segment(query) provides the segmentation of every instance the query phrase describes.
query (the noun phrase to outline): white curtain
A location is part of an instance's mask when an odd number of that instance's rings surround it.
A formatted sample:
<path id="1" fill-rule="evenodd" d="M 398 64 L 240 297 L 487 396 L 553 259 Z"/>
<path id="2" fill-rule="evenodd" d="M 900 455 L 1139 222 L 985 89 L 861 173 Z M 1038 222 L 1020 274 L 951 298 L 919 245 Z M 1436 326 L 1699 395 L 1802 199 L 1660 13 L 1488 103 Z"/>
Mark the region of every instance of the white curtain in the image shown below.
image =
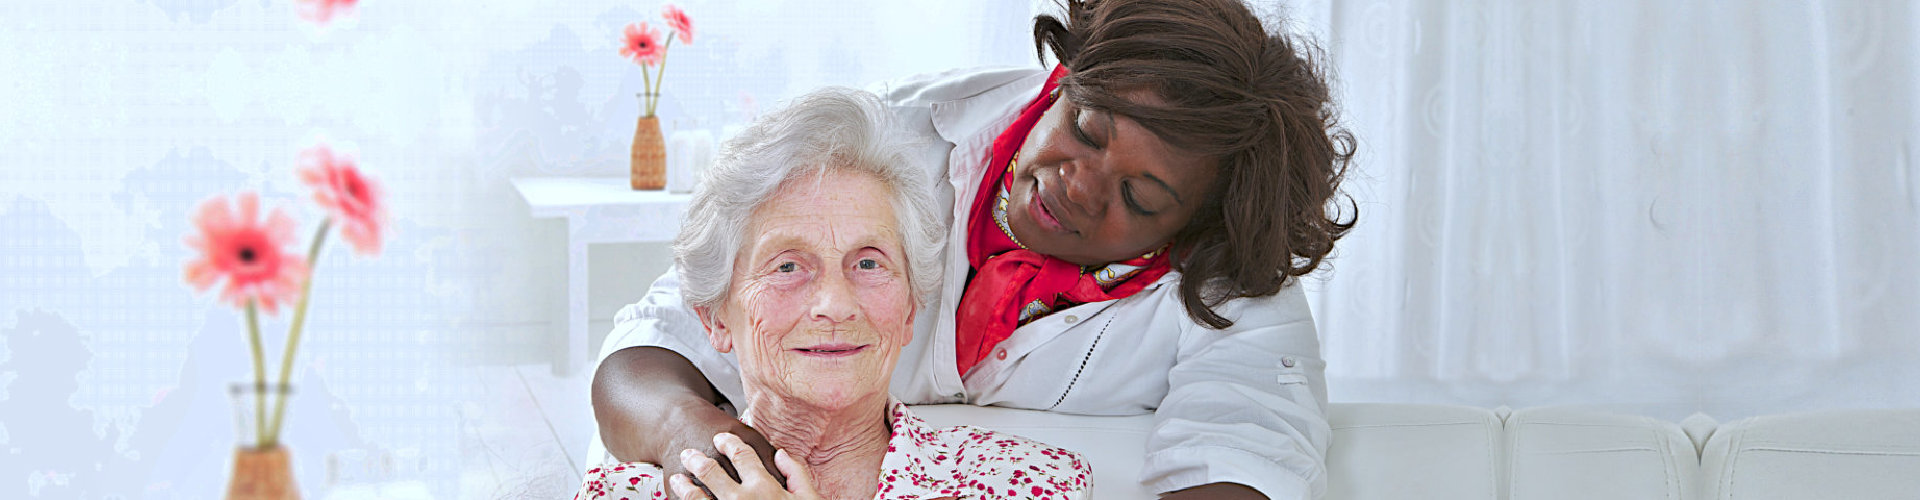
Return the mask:
<path id="1" fill-rule="evenodd" d="M 1313 284 L 1334 399 L 1410 401 L 1514 407 L 1581 403 L 1675 419 L 1699 410 L 1718 418 L 1840 407 L 1920 406 L 1920 175 L 1913 164 L 1920 145 L 1920 9 L 1909 2 L 1505 1 L 1413 2 L 1337 1 L 1297 9 L 1323 39 L 1340 83 L 1344 115 L 1363 146 L 1346 188 L 1360 204 L 1361 224 L 1340 246 L 1327 280 Z"/>

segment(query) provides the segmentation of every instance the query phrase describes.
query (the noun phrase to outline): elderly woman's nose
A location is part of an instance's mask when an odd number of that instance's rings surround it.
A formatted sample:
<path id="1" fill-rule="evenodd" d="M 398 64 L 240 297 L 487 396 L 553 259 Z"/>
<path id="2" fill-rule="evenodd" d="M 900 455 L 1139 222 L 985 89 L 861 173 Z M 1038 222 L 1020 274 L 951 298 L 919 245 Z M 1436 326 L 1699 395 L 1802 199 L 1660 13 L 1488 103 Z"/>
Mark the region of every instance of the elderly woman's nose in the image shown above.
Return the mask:
<path id="1" fill-rule="evenodd" d="M 830 275 L 818 281 L 818 286 L 815 291 L 813 310 L 813 315 L 817 318 L 836 323 L 850 321 L 856 319 L 860 309 L 853 285 L 846 277 Z"/>

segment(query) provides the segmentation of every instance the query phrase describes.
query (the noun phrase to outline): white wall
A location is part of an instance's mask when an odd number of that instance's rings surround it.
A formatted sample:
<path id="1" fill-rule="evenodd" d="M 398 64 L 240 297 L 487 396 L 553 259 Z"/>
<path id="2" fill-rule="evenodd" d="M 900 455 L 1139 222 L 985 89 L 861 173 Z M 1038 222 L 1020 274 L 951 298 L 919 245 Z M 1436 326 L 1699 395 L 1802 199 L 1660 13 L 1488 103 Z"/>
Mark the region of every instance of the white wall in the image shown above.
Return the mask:
<path id="1" fill-rule="evenodd" d="M 507 179 L 526 175 L 619 175 L 625 171 L 642 73 L 615 53 L 622 25 L 644 19 L 659 25 L 658 2 L 361 0 L 356 15 L 323 28 L 299 20 L 286 0 L 11 0 L 0 3 L 0 345 L 0 450 L 0 496 L 215 497 L 234 444 L 226 385 L 249 378 L 240 317 L 180 283 L 189 209 L 202 198 L 251 188 L 296 214 L 303 243 L 319 217 L 292 173 L 295 154 L 321 138 L 351 153 L 390 191 L 392 237 L 378 259 L 357 259 L 336 244 L 322 256 L 289 425 L 304 458 L 351 451 L 424 458 L 407 464 L 440 498 L 460 497 L 461 431 L 481 388 L 471 377 L 474 363 L 546 363 L 563 332 L 564 227 L 529 217 Z M 856 85 L 914 73 L 985 64 L 1032 64 L 1028 2 L 764 1 L 679 1 L 698 26 L 693 45 L 673 45 L 660 113 L 668 131 L 740 124 L 781 99 L 826 84 Z M 658 245 L 597 248 L 594 315 L 605 319 L 663 269 Z M 299 472 L 311 492 L 328 484 L 323 465 L 309 461 Z M 282 316 L 265 320 L 272 358 L 286 323 Z"/>
<path id="2" fill-rule="evenodd" d="M 13 0 L 0 3 L 0 449 L 0 496 L 209 497 L 191 485 L 218 484 L 233 442 L 225 387 L 248 373 L 239 317 L 179 282 L 188 209 L 205 196 L 251 188 L 295 210 L 308 231 L 316 219 L 291 171 L 295 153 L 324 136 L 390 188 L 394 235 L 379 259 L 356 259 L 336 245 L 322 258 L 292 423 L 313 454 L 361 450 L 431 458 L 417 463 L 440 498 L 458 496 L 459 423 L 480 389 L 469 377 L 473 363 L 545 363 L 562 330 L 563 227 L 530 219 L 506 180 L 525 175 L 617 175 L 624 171 L 642 77 L 613 52 L 626 22 L 658 19 L 656 2 L 363 0 L 355 17 L 323 29 L 298 20 L 285 0 Z M 1354 186 L 1369 216 L 1340 250 L 1330 282 L 1314 282 L 1335 398 L 1526 406 L 1587 401 L 1666 417 L 1702 409 L 1722 418 L 1816 407 L 1920 404 L 1916 279 L 1915 126 L 1914 10 L 1907 2 L 1841 2 L 1838 9 L 1773 6 L 1751 12 L 1652 2 L 1561 11 L 1486 2 L 1414 9 L 1399 2 L 1302 2 L 1300 28 L 1326 34 L 1364 154 Z M 1029 1 L 696 1 L 681 2 L 700 28 L 694 45 L 675 45 L 660 114 L 670 130 L 723 127 L 807 89 L 982 64 L 1033 64 Z M 603 320 L 664 268 L 659 244 L 597 248 L 592 315 Z M 1801 187 L 1835 210 L 1803 235 L 1772 219 L 1799 208 Z M 1656 235 L 1655 220 L 1687 235 L 1734 235 L 1727 239 L 1617 240 Z M 1593 220 L 1514 217 L 1604 209 Z M 1612 231 L 1564 242 L 1541 236 L 1594 228 Z M 1588 37 L 1651 41 L 1614 51 Z M 1669 72 L 1654 80 L 1608 79 L 1648 68 Z M 1535 239 L 1501 240 L 1513 219 Z M 315 466 L 302 470 L 304 484 L 326 484 Z M 1544 157 L 1565 177 L 1539 178 Z M 1800 118 L 1828 125 L 1804 136 Z M 1581 133 L 1552 134 L 1571 117 Z M 1695 30 L 1719 36 L 1702 49 Z M 1687 204 L 1705 194 L 1728 204 Z"/>

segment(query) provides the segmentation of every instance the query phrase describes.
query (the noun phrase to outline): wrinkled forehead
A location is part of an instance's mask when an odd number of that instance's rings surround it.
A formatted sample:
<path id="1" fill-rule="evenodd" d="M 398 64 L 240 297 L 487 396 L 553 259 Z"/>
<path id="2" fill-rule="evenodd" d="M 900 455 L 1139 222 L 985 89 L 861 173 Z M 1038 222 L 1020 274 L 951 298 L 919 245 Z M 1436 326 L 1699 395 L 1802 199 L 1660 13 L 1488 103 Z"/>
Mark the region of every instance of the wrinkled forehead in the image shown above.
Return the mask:
<path id="1" fill-rule="evenodd" d="M 829 170 L 817 175 L 804 175 L 785 181 L 755 207 L 747 221 L 742 256 L 747 257 L 781 249 L 802 249 L 816 251 L 852 252 L 865 247 L 876 247 L 888 252 L 902 247 L 902 236 L 892 201 L 894 193 L 878 179 L 865 173 L 842 170 Z"/>

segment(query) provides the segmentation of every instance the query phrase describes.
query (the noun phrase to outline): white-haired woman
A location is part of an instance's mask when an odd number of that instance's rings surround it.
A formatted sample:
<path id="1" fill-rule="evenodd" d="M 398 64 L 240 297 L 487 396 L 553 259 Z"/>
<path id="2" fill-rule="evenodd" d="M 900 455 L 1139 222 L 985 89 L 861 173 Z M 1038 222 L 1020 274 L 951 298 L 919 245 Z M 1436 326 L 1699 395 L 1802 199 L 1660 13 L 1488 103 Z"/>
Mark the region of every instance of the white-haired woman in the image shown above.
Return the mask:
<path id="1" fill-rule="evenodd" d="M 940 282 L 939 246 L 944 232 L 926 181 L 906 160 L 888 114 L 874 95 L 846 89 L 825 89 L 800 97 L 783 110 L 762 118 L 732 141 L 695 193 L 674 248 L 684 302 L 695 311 L 715 352 L 736 356 L 745 394 L 741 417 L 778 449 L 770 468 L 736 435 L 721 433 L 712 442 L 741 472 L 737 481 L 708 456 L 691 449 L 680 455 L 684 467 L 720 498 L 1081 498 L 1090 490 L 1090 468 L 1076 453 L 973 427 L 931 428 L 887 392 L 901 349 L 913 340 L 915 312 L 934 298 Z M 626 462 L 589 470 L 580 498 L 663 498 L 669 488 L 681 499 L 707 496 L 686 475 L 665 476 L 659 466 Z M 784 488 L 767 471 L 777 469 L 789 480 Z"/>

